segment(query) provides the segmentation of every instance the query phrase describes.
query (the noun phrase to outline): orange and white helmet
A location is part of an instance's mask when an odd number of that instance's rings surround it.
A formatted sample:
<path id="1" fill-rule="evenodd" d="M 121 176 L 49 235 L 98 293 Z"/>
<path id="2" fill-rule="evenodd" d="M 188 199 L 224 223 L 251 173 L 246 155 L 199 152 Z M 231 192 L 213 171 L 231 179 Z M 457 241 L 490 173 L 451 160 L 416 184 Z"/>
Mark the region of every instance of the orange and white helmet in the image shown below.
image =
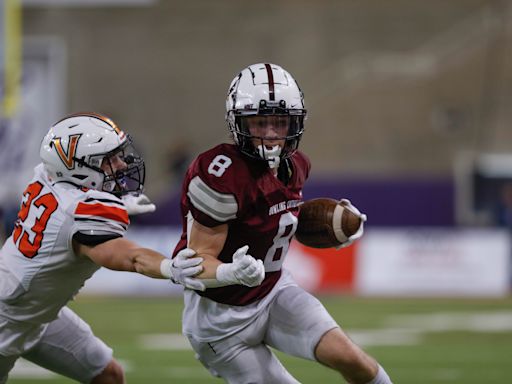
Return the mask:
<path id="1" fill-rule="evenodd" d="M 142 192 L 145 174 L 145 167 L 143 159 L 134 148 L 130 137 L 120 130 L 116 124 L 109 118 L 100 114 L 84 112 L 70 115 L 60 120 L 52 126 L 42 141 L 40 149 L 40 156 L 47 172 L 54 181 L 64 181 L 88 188 L 105 191 L 120 195 L 130 192 Z"/>

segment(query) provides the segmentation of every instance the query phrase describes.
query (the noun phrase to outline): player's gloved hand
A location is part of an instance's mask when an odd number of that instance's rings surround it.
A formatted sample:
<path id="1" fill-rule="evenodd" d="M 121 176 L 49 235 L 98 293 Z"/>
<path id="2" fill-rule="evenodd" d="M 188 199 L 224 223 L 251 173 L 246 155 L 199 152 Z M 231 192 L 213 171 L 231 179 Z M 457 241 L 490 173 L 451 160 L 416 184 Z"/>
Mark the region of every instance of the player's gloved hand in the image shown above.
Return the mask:
<path id="1" fill-rule="evenodd" d="M 151 203 L 150 199 L 146 195 L 142 194 L 126 194 L 121 197 L 124 205 L 127 211 L 129 216 L 136 215 L 146 213 L 155 212 L 156 208 L 155 204 Z"/>
<path id="2" fill-rule="evenodd" d="M 367 216 L 359 211 L 348 199 L 341 199 L 340 204 L 344 206 L 344 208 L 349 210 L 358 216 L 361 220 L 360 225 L 357 231 L 353 235 L 348 238 L 348 240 L 336 248 L 337 249 L 343 248 L 348 246 L 352 244 L 356 240 L 362 237 L 364 230 L 364 224 L 367 220 Z"/>
<path id="3" fill-rule="evenodd" d="M 247 254 L 248 246 L 243 246 L 233 253 L 233 263 L 224 263 L 218 266 L 216 272 L 216 278 L 218 282 L 225 285 L 240 284 L 250 287 L 254 287 L 260 285 L 264 279 L 265 275 L 265 270 L 262 260 L 258 260 Z"/>
<path id="4" fill-rule="evenodd" d="M 180 284 L 187 288 L 203 291 L 206 289 L 204 282 L 193 277 L 203 271 L 203 266 L 201 265 L 203 258 L 196 256 L 196 252 L 192 249 L 186 248 L 179 252 L 174 259 L 167 259 L 163 260 L 160 266 L 160 269 L 163 276 L 168 278 L 175 283 Z"/>

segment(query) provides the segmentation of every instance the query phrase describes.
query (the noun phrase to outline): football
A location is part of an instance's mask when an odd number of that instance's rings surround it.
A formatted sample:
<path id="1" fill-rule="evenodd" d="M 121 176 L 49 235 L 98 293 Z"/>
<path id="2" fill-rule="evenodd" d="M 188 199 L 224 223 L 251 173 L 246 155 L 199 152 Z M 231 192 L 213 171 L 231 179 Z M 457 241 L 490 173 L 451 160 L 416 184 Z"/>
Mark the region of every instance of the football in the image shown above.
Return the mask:
<path id="1" fill-rule="evenodd" d="M 315 248 L 325 248 L 338 247 L 347 241 L 349 237 L 356 233 L 361 224 L 361 220 L 360 216 L 351 210 L 346 208 L 345 204 L 334 199 L 328 198 L 317 198 L 305 202 L 300 206 L 300 210 L 298 218 L 298 226 L 295 235 L 296 239 L 301 243 L 307 246 Z"/>

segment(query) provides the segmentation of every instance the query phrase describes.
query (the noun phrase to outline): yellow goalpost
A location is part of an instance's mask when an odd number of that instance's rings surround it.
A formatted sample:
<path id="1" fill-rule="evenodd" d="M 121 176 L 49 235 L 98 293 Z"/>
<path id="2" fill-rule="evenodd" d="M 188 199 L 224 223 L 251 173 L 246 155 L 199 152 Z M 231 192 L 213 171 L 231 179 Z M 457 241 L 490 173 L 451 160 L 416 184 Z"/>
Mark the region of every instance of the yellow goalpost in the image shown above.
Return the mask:
<path id="1" fill-rule="evenodd" d="M 22 20 L 21 13 L 21 0 L 3 0 L 0 11 L 1 20 L 0 21 L 2 39 L 1 50 L 3 51 L 0 56 L 3 62 L 1 63 L 2 73 L 3 92 L 2 96 L 1 111 L 0 115 L 8 118 L 14 115 L 18 107 L 20 95 L 20 86 L 22 71 L 22 37 L 21 24 Z"/>

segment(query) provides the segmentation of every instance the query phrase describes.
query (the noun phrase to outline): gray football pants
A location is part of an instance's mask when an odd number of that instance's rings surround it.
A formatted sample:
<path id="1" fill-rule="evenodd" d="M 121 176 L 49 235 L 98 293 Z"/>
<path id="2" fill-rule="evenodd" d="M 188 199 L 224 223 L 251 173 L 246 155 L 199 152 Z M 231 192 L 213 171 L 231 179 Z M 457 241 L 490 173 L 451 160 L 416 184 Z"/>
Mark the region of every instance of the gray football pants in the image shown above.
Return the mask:
<path id="1" fill-rule="evenodd" d="M 229 383 L 238 384 L 294 384 L 298 383 L 283 366 L 271 350 L 269 346 L 291 355 L 315 361 L 314 350 L 323 335 L 330 330 L 338 326 L 321 303 L 314 297 L 296 285 L 285 288 L 277 294 L 276 298 L 259 314 L 251 324 L 240 332 L 227 338 L 212 342 L 200 342 L 189 336 L 189 340 L 199 359 L 210 371 L 214 375 L 219 375 Z"/>

